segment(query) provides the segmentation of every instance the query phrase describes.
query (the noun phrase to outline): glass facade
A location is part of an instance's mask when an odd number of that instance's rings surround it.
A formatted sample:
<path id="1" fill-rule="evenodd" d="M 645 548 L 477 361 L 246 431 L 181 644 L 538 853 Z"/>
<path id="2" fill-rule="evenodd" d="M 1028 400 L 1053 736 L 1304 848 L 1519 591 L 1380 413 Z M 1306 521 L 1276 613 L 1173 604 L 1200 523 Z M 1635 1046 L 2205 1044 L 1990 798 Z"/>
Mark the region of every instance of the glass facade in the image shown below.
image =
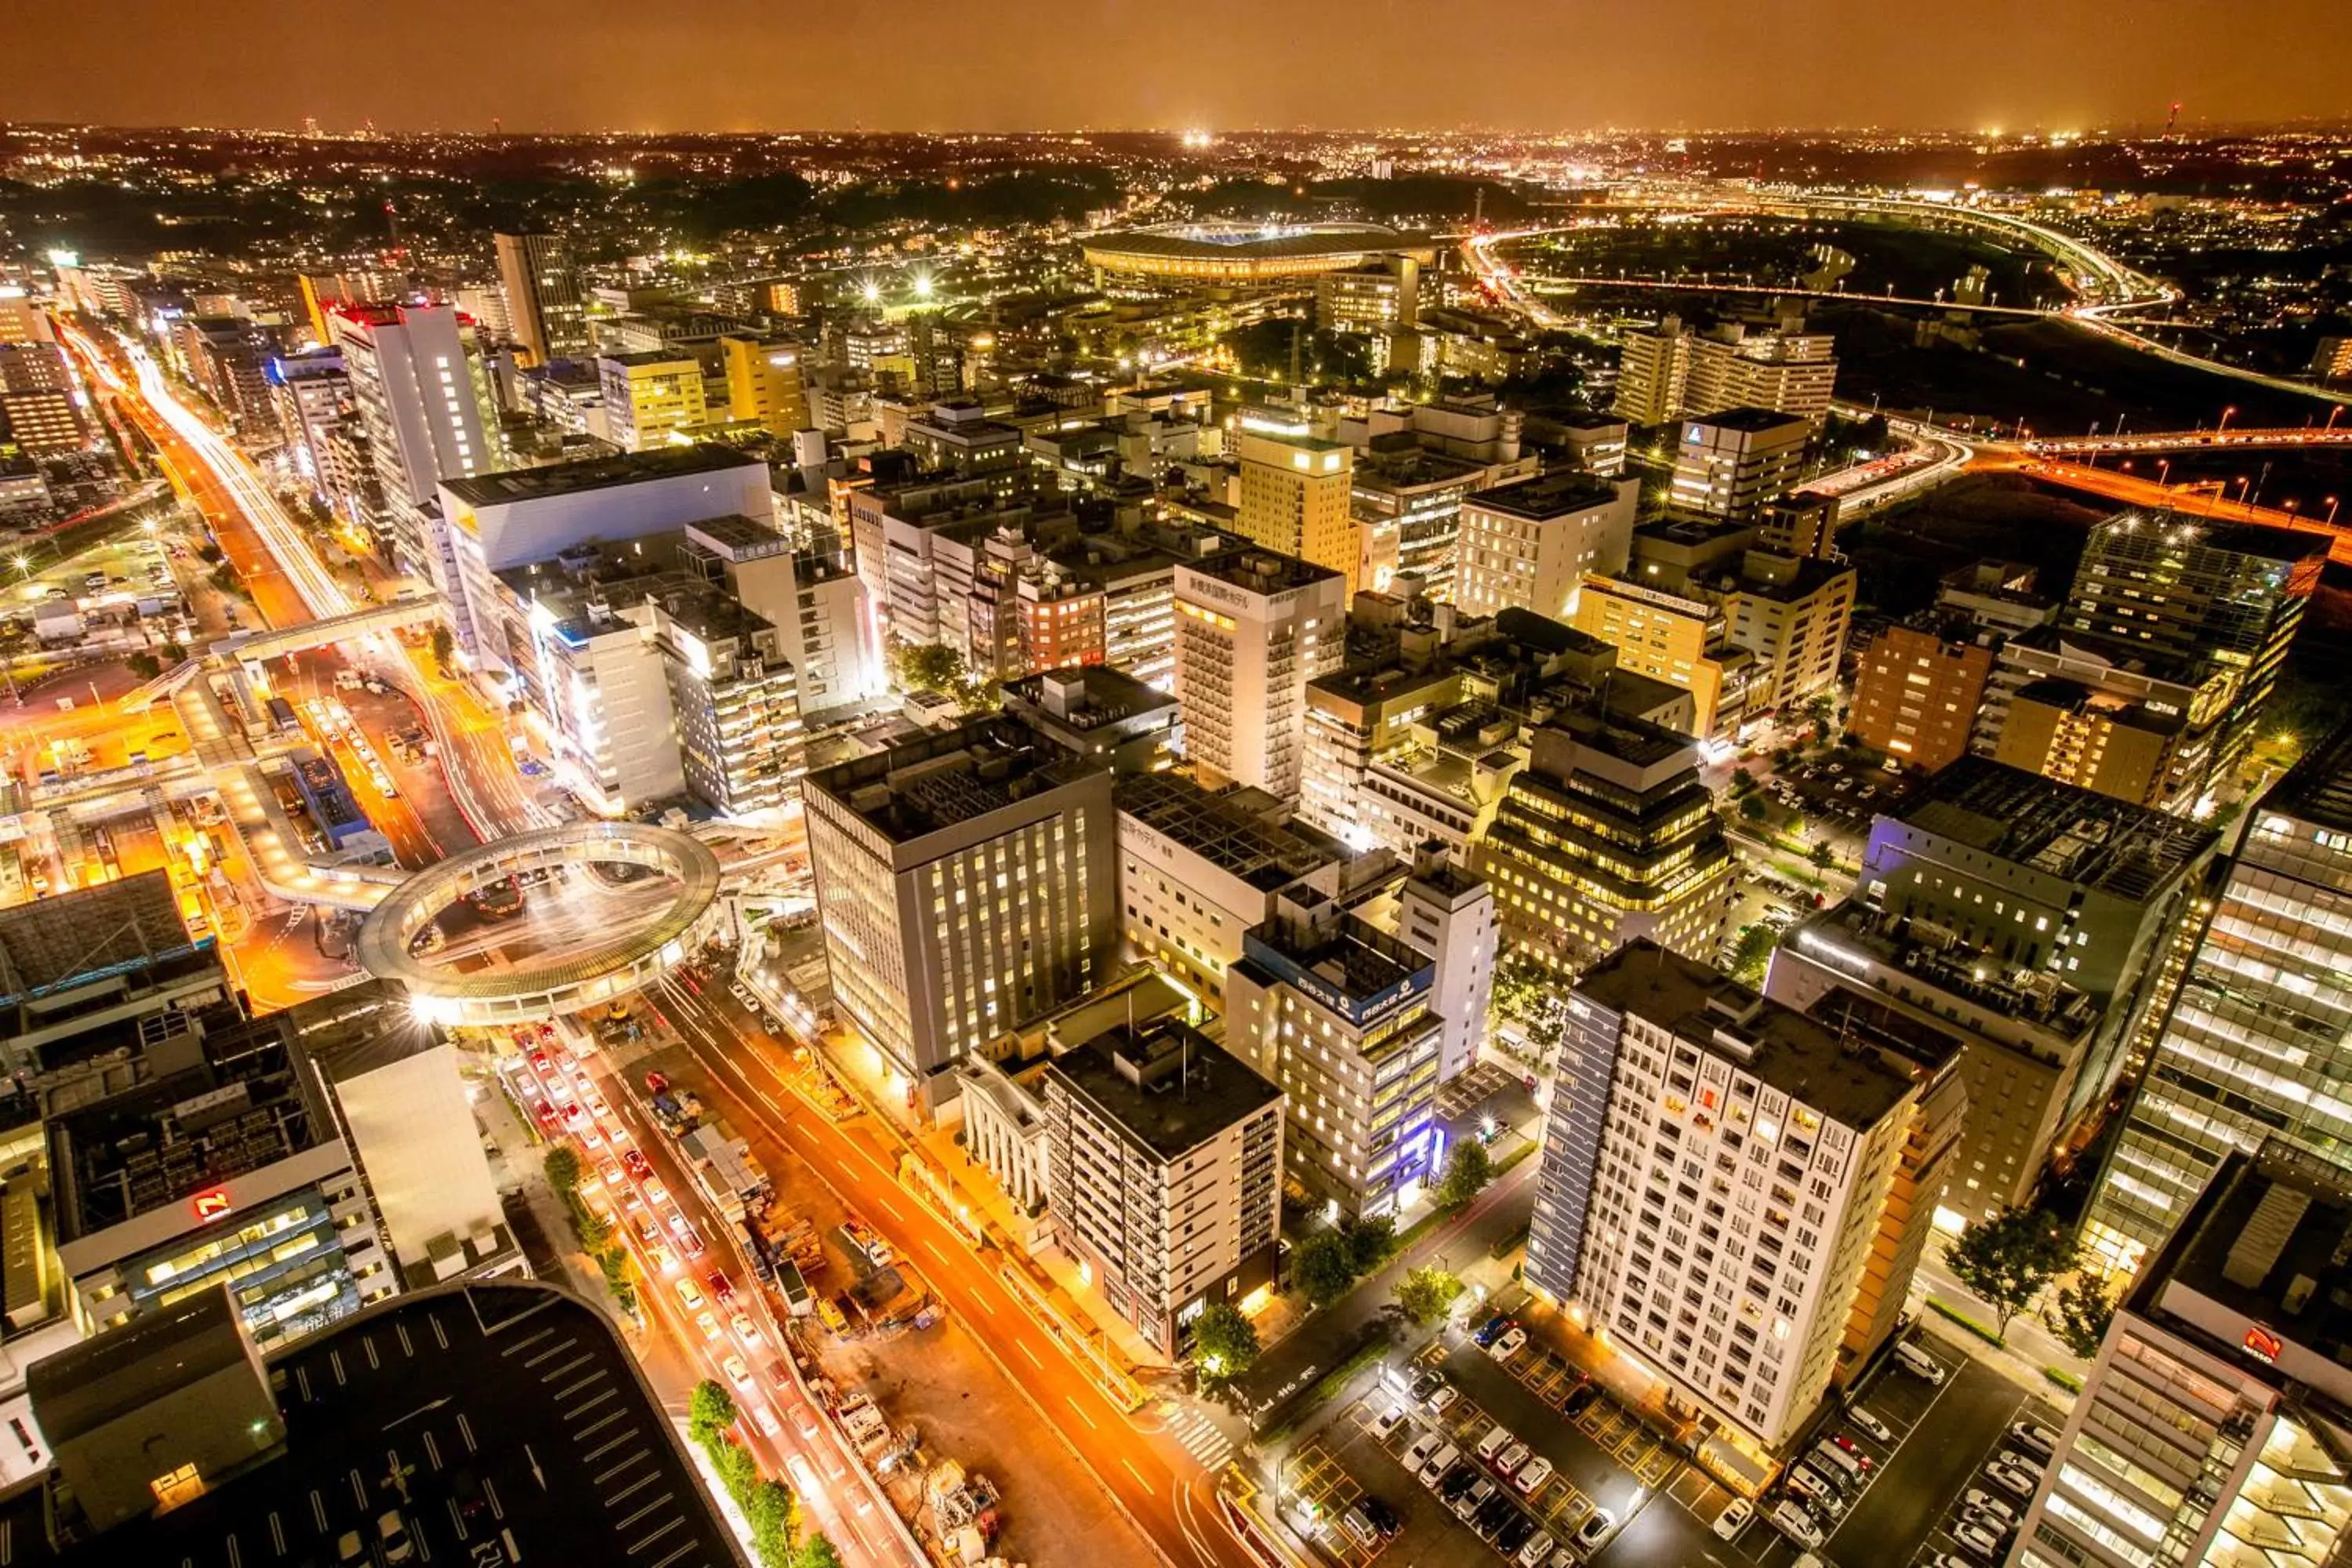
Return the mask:
<path id="1" fill-rule="evenodd" d="M 2274 1136 L 2341 1165 L 2352 1167 L 2352 978 L 2341 956 L 2352 949 L 2352 731 L 2319 748 L 2252 812 L 2246 837 L 2137 1092 L 2085 1226 L 2084 1242 L 2112 1268 L 2128 1269 L 2173 1229 L 2225 1156 Z"/>
<path id="2" fill-rule="evenodd" d="M 301 1337 L 359 1308 L 362 1298 L 329 1200 L 317 1187 L 306 1187 L 251 1212 L 226 1217 L 216 1227 L 181 1237 L 147 1254 L 127 1258 L 116 1267 L 123 1310 L 108 1314 L 110 1323 L 163 1308 L 226 1282 L 247 1328 L 262 1346 Z"/>

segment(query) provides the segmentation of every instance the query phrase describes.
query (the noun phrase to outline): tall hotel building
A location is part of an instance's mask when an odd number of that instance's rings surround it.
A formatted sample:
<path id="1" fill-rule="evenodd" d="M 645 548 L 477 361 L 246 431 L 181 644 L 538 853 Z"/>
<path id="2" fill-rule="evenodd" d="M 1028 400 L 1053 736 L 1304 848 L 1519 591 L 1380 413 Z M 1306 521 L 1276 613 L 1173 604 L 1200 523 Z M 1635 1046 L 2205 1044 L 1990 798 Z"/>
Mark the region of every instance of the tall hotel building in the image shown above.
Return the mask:
<path id="1" fill-rule="evenodd" d="M 1339 667 L 1346 650 L 1347 581 L 1339 572 L 1286 556 L 1252 549 L 1180 563 L 1176 572 L 1175 689 L 1185 723 L 1187 753 L 1210 784 L 1234 779 L 1288 800 L 1300 793 L 1307 682 Z"/>
<path id="2" fill-rule="evenodd" d="M 809 773 L 803 785 L 823 931 L 835 998 L 870 1041 L 895 1083 L 908 1087 L 926 1112 L 952 1093 L 952 1068 L 973 1047 L 1082 995 L 1103 977 L 1117 942 L 1117 831 L 1110 763 L 1077 756 L 1017 721 L 988 717 Z"/>
<path id="3" fill-rule="evenodd" d="M 1924 1096 L 1949 1079 L 1948 1045 L 1922 1063 L 1897 1048 L 1767 1001 L 1706 963 L 1637 940 L 1581 977 L 1571 994 L 1559 1076 L 1545 1133 L 1525 1277 L 1537 1292 L 1580 1309 L 1591 1329 L 1664 1384 L 1670 1404 L 1702 1421 L 1701 1458 L 1717 1469 L 1761 1480 L 1776 1450 L 1804 1428 L 1837 1374 L 1851 1324 L 1904 1293 L 1900 1279 L 1863 1289 L 1879 1252 L 1913 1261 L 1933 1203 L 1894 1203 Z"/>

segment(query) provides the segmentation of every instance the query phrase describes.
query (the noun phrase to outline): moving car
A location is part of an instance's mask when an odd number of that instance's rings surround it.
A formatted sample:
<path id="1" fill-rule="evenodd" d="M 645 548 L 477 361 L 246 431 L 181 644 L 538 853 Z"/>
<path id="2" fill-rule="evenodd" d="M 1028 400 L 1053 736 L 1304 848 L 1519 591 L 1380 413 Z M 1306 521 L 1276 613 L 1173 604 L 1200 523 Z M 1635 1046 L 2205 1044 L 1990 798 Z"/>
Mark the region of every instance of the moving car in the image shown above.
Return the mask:
<path id="1" fill-rule="evenodd" d="M 723 1359 L 721 1366 L 730 1383 L 740 1390 L 750 1392 L 754 1386 L 751 1373 L 748 1365 L 740 1356 L 730 1354 Z"/>
<path id="2" fill-rule="evenodd" d="M 675 1282 L 676 1291 L 682 1305 L 688 1311 L 699 1311 L 706 1304 L 706 1298 L 691 1278 L 681 1278 Z"/>

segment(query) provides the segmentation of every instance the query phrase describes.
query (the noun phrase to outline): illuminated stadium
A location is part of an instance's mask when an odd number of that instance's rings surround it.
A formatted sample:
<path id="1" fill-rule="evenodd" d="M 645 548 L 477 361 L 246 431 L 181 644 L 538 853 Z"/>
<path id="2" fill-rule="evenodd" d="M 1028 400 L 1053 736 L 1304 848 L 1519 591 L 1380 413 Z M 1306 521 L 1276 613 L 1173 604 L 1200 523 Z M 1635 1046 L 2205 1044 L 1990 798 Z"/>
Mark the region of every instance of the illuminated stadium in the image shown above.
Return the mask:
<path id="1" fill-rule="evenodd" d="M 1173 224 L 1103 235 L 1085 243 L 1087 263 L 1106 271 L 1135 276 L 1233 282 L 1276 280 L 1358 268 L 1387 255 L 1409 254 L 1427 263 L 1434 258 L 1434 245 L 1379 225 L 1338 222 L 1306 225 Z"/>

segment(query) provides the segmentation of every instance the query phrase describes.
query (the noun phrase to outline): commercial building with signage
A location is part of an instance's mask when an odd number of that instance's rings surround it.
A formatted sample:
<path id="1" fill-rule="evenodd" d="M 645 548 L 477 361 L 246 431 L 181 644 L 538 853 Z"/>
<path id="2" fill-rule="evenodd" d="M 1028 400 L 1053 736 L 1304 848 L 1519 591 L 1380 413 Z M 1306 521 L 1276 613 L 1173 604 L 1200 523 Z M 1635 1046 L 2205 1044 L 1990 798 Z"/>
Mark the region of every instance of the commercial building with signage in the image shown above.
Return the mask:
<path id="1" fill-rule="evenodd" d="M 2021 1568 L 2073 1568 L 2076 1564 L 2339 1563 L 2352 1536 L 2352 1285 L 2345 1237 L 2352 1229 L 2352 1177 L 2334 1163 L 2276 1142 L 2228 1156 L 2172 1237 L 2149 1258 L 2114 1315 L 2093 1368 L 2021 1526 L 2013 1563 Z"/>

